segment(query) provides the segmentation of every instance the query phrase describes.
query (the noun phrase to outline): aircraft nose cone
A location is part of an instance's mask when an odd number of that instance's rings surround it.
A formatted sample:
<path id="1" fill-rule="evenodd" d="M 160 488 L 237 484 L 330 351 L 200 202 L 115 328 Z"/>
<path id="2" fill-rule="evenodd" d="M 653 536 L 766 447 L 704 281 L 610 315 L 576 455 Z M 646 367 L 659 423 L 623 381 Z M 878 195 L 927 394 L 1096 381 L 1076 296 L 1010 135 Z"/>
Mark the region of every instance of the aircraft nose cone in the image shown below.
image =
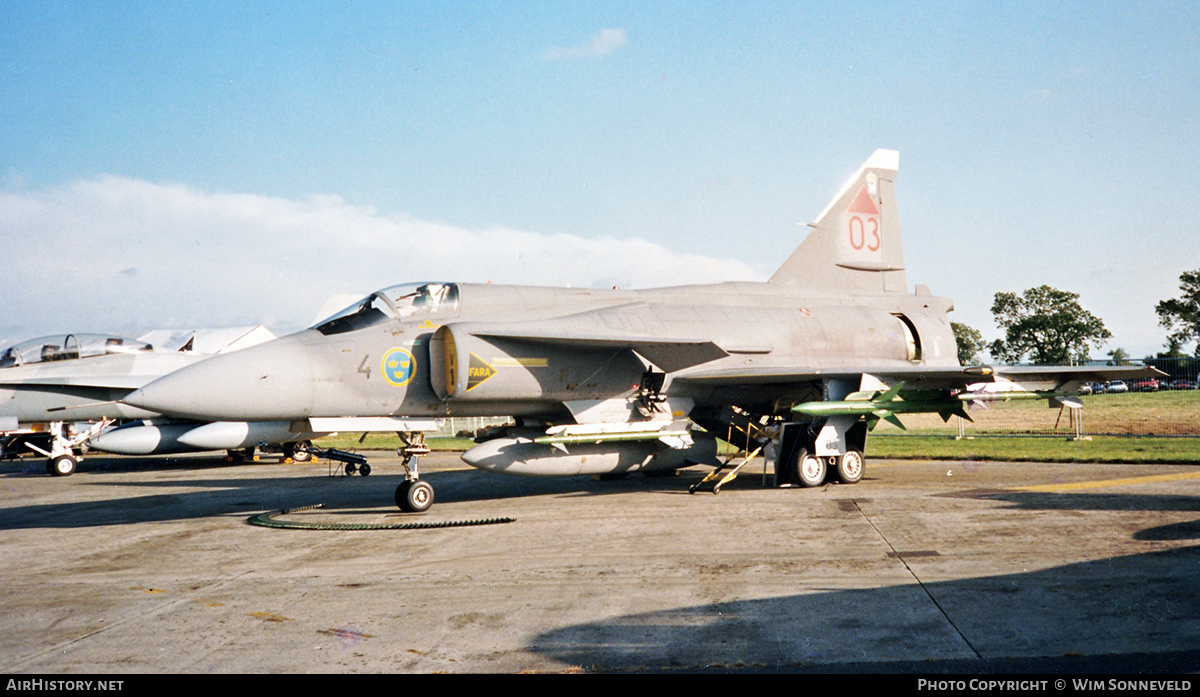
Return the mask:
<path id="1" fill-rule="evenodd" d="M 286 338 L 207 359 L 151 382 L 121 400 L 127 404 L 169 416 L 210 421 L 253 421 L 303 419 L 311 414 L 313 395 L 312 362 L 303 344 Z"/>

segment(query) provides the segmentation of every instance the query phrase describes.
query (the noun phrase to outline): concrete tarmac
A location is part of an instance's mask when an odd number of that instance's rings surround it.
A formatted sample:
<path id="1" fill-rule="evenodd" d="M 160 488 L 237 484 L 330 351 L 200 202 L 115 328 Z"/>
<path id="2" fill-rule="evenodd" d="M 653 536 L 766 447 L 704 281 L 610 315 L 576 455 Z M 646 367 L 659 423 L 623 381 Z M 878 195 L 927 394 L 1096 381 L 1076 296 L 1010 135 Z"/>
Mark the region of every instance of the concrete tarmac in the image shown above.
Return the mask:
<path id="1" fill-rule="evenodd" d="M 158 458 L 88 457 L 73 477 L 51 478 L 40 461 L 0 463 L 0 567 L 3 571 L 0 672 L 42 675 L 79 673 L 570 672 L 1082 673 L 1200 671 L 1200 470 L 1188 466 L 870 461 L 863 483 L 802 490 L 765 487 L 762 466 L 752 465 L 717 495 L 687 491 L 708 469 L 687 469 L 678 477 L 617 480 L 513 478 L 471 470 L 452 453 L 424 458 L 421 475 L 436 487 L 436 503 L 427 515 L 402 515 L 392 501 L 401 471 L 394 453 L 370 453 L 373 475 L 347 477 L 326 462 L 229 464 L 213 456 Z M 299 523 L 448 523 L 506 518 L 513 521 L 462 527 L 360 530 L 279 529 L 248 524 L 255 514 L 318 504 L 325 507 L 275 517 Z"/>

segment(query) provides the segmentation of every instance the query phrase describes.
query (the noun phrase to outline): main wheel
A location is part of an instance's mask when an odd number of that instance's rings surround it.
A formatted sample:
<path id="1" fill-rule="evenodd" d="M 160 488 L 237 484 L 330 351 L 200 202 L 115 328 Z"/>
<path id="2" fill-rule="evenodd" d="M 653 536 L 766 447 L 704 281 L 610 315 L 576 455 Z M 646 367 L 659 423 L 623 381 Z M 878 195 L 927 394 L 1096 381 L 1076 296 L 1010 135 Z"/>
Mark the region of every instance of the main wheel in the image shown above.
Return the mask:
<path id="1" fill-rule="evenodd" d="M 842 483 L 849 484 L 858 483 L 862 478 L 864 471 L 864 457 L 862 452 L 851 450 L 838 458 L 837 465 L 837 474 L 838 478 Z"/>
<path id="2" fill-rule="evenodd" d="M 400 509 L 406 512 L 418 513 L 427 511 L 432 505 L 434 498 L 434 491 L 432 486 L 425 481 L 415 480 L 407 480 L 398 486 L 395 495 L 396 503 Z"/>
<path id="3" fill-rule="evenodd" d="M 805 449 L 800 449 L 795 460 L 795 473 L 797 479 L 803 487 L 816 487 L 824 483 L 826 476 L 826 463 L 824 458 L 809 454 Z"/>
<path id="4" fill-rule="evenodd" d="M 300 442 L 285 448 L 285 455 L 297 463 L 308 462 L 312 460 L 311 443 L 307 442 Z"/>
<path id="5" fill-rule="evenodd" d="M 58 477 L 71 475 L 75 472 L 77 465 L 77 460 L 71 455 L 61 455 L 47 460 L 47 470 L 50 475 Z"/>

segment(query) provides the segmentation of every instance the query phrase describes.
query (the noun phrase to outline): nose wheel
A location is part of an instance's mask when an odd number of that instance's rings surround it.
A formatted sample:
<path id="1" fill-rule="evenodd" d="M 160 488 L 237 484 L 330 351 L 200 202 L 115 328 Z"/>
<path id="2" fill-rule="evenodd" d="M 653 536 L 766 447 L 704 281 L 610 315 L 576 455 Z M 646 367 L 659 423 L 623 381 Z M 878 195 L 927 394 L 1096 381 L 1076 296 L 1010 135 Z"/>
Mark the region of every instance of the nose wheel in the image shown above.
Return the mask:
<path id="1" fill-rule="evenodd" d="M 426 511 L 431 507 L 434 500 L 434 489 L 428 482 L 419 480 L 406 480 L 397 487 L 395 495 L 396 504 L 403 511 L 413 513 L 421 513 Z"/>
<path id="2" fill-rule="evenodd" d="M 63 454 L 47 460 L 47 469 L 48 473 L 55 477 L 68 476 L 72 474 L 76 471 L 78 460 L 71 455 Z"/>
<path id="3" fill-rule="evenodd" d="M 398 450 L 405 473 L 405 481 L 398 486 L 395 493 L 395 502 L 402 511 L 412 513 L 423 513 L 431 507 L 434 500 L 434 489 L 429 483 L 419 479 L 417 458 L 422 455 L 429 454 L 430 450 L 424 441 L 424 432 L 400 433 L 404 444 Z"/>

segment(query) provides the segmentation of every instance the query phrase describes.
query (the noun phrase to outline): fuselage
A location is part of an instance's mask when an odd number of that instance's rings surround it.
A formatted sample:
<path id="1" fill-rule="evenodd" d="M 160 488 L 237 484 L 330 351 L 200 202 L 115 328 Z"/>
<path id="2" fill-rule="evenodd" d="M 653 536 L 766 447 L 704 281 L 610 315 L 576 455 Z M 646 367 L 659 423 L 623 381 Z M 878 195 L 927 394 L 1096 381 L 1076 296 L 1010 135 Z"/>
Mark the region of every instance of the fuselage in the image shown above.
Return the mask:
<path id="1" fill-rule="evenodd" d="M 299 420 L 311 417 L 368 416 L 519 416 L 559 420 L 591 405 L 636 394 L 647 372 L 663 373 L 662 395 L 688 400 L 698 406 L 781 401 L 781 390 L 767 378 L 728 386 L 718 381 L 688 380 L 689 376 L 793 369 L 834 370 L 868 366 L 956 365 L 955 343 L 947 316 L 951 301 L 926 294 L 849 295 L 770 283 L 727 283 L 712 285 L 629 291 L 463 284 L 416 284 L 377 293 L 332 319 L 304 331 L 237 352 L 214 357 L 149 384 L 126 399 L 129 404 L 179 417 L 228 421 Z M 797 400 L 820 384 L 795 386 Z"/>

